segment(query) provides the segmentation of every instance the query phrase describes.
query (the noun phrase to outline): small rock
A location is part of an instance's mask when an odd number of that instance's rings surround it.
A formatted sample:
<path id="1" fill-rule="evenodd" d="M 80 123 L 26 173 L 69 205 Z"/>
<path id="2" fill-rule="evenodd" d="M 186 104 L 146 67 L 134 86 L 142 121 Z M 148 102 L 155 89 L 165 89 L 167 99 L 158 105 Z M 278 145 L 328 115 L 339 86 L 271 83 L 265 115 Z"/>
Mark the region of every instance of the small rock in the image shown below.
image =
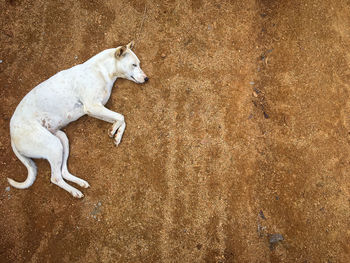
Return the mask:
<path id="1" fill-rule="evenodd" d="M 257 231 L 259 235 L 259 237 L 263 237 L 264 235 L 264 233 L 266 229 L 266 227 L 259 224 L 258 225 Z"/>
<path id="2" fill-rule="evenodd" d="M 263 114 L 266 119 L 270 118 L 269 117 L 269 116 L 264 110 Z"/>
<path id="3" fill-rule="evenodd" d="M 5 189 L 5 191 L 9 192 L 10 190 L 10 186 L 7 186 Z"/>
<path id="4" fill-rule="evenodd" d="M 264 214 L 262 210 L 259 211 L 259 215 L 262 219 L 266 220 L 266 216 L 265 218 Z"/>
<path id="5" fill-rule="evenodd" d="M 75 57 L 74 55 L 74 59 L 77 60 L 78 58 L 77 54 Z"/>
<path id="6" fill-rule="evenodd" d="M 254 97 L 258 97 L 258 95 L 254 90 L 253 93 L 252 93 Z"/>
<path id="7" fill-rule="evenodd" d="M 269 238 L 270 250 L 273 250 L 278 243 L 279 242 L 284 240 L 284 238 L 282 234 L 277 233 L 275 234 L 269 234 L 268 237 Z"/>
<path id="8" fill-rule="evenodd" d="M 96 215 L 100 213 L 100 206 L 103 204 L 100 202 L 98 202 L 93 209 L 90 214 L 95 217 Z"/>
<path id="9" fill-rule="evenodd" d="M 161 55 L 161 58 L 165 58 L 166 56 L 165 52 L 164 54 L 163 52 Z"/>
<path id="10" fill-rule="evenodd" d="M 277 233 L 275 234 L 270 234 L 269 237 L 269 243 L 272 245 L 284 240 L 284 238 L 282 234 Z"/>
<path id="11" fill-rule="evenodd" d="M 3 61 L 4 60 L 0 60 L 0 65 Z"/>
<path id="12" fill-rule="evenodd" d="M 252 81 L 248 84 L 253 85 L 256 83 L 253 81 Z"/>

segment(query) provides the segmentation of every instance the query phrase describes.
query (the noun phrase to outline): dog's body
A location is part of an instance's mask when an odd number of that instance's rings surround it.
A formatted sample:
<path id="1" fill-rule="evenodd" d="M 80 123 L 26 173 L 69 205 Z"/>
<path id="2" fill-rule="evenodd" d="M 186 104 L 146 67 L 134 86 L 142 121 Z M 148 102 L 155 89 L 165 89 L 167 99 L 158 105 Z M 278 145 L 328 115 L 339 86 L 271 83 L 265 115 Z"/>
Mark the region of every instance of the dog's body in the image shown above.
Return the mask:
<path id="1" fill-rule="evenodd" d="M 132 42 L 125 46 L 104 50 L 84 63 L 58 73 L 38 85 L 26 95 L 17 107 L 10 121 L 11 144 L 15 154 L 28 169 L 28 177 L 24 182 L 20 183 L 8 178 L 9 183 L 16 188 L 24 189 L 32 185 L 36 177 L 36 164 L 29 158 L 43 158 L 49 161 L 51 168 L 51 182 L 70 192 L 75 197 L 82 198 L 83 194 L 78 190 L 66 183 L 63 178 L 86 188 L 90 186 L 87 182 L 70 174 L 67 168 L 67 161 L 69 153 L 68 139 L 65 133 L 60 130 L 64 126 L 86 114 L 113 124 L 108 135 L 113 138 L 116 145 L 120 143 L 125 127 L 125 123 L 123 115 L 109 110 L 104 107 L 110 96 L 113 85 L 118 77 L 129 79 L 137 83 L 145 83 L 148 79 L 141 69 L 138 58 L 131 50 L 133 44 Z"/>

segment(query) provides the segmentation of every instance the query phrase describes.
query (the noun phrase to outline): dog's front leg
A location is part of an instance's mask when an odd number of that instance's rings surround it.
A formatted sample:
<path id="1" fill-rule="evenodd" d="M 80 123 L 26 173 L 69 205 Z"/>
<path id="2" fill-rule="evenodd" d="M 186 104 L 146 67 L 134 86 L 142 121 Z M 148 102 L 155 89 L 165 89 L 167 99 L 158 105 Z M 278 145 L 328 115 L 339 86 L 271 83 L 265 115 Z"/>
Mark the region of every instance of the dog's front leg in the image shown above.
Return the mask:
<path id="1" fill-rule="evenodd" d="M 112 126 L 109 130 L 108 133 L 111 138 L 115 135 L 114 139 L 114 143 L 118 146 L 120 142 L 126 126 L 123 115 L 112 111 L 106 108 L 101 104 L 84 104 L 84 112 L 90 116 L 109 122 L 114 124 Z"/>
<path id="2" fill-rule="evenodd" d="M 118 146 L 121 141 L 122 136 L 124 132 L 126 125 L 124 119 L 122 122 L 118 121 L 114 122 L 112 126 L 109 130 L 108 133 L 112 139 L 115 134 L 114 141 L 117 146 Z"/>

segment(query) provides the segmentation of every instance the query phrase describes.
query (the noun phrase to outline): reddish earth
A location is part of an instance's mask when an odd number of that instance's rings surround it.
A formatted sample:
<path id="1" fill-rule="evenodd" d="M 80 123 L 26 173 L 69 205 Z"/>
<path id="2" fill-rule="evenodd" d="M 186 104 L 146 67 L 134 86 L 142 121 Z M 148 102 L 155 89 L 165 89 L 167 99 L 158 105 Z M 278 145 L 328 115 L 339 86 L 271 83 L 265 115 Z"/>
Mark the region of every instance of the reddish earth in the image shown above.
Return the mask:
<path id="1" fill-rule="evenodd" d="M 47 1 L 9 0 L 0 2 L 0 155 L 1 167 L 0 190 L 0 262 L 339 262 L 350 262 L 350 43 L 350 2 L 345 0 L 333 1 L 318 0 L 302 1 L 254 0 L 242 1 L 101 1 Z M 81 200 L 74 199 L 65 191 L 50 183 L 50 168 L 45 160 L 37 160 L 38 176 L 34 185 L 27 190 L 8 189 L 7 176 L 20 181 L 26 178 L 27 171 L 10 149 L 9 121 L 17 105 L 26 93 L 39 83 L 61 70 L 82 62 L 104 49 L 128 43 L 132 39 L 136 40 L 136 52 L 141 60 L 143 69 L 150 76 L 150 82 L 141 86 L 125 80 L 118 80 L 107 107 L 125 115 L 127 127 L 121 144 L 117 149 L 107 135 L 110 124 L 85 116 L 64 129 L 70 140 L 71 152 L 69 162 L 70 172 L 90 182 L 91 188 L 83 190 L 85 197 Z"/>

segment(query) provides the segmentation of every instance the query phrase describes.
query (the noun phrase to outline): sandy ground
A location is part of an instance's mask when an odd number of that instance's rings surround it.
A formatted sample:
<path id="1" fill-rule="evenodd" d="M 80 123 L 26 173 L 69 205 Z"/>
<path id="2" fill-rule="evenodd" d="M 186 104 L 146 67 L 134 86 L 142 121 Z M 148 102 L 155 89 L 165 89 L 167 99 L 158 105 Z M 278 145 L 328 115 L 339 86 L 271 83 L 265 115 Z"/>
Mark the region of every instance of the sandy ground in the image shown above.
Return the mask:
<path id="1" fill-rule="evenodd" d="M 300 1 L 265 0 L 229 1 L 152 1 L 148 0 L 118 1 L 55 1 L 1 0 L 0 5 L 0 155 L 1 167 L 0 190 L 0 262 L 326 262 L 350 262 L 350 68 L 350 2 L 345 0 L 333 1 L 320 0 Z M 141 86 L 125 80 L 117 81 L 108 107 L 125 115 L 127 128 L 121 144 L 117 149 L 107 134 L 110 124 L 85 116 L 64 129 L 70 140 L 69 171 L 90 182 L 91 188 L 83 190 L 85 197 L 81 200 L 74 199 L 65 191 L 50 183 L 50 168 L 46 161 L 37 159 L 38 173 L 36 183 L 27 190 L 8 189 L 7 176 L 22 182 L 28 172 L 10 148 L 9 120 L 22 97 L 36 85 L 61 70 L 83 62 L 104 49 L 128 43 L 132 39 L 136 40 L 136 52 L 141 60 L 143 69 L 150 76 L 150 83 Z"/>

